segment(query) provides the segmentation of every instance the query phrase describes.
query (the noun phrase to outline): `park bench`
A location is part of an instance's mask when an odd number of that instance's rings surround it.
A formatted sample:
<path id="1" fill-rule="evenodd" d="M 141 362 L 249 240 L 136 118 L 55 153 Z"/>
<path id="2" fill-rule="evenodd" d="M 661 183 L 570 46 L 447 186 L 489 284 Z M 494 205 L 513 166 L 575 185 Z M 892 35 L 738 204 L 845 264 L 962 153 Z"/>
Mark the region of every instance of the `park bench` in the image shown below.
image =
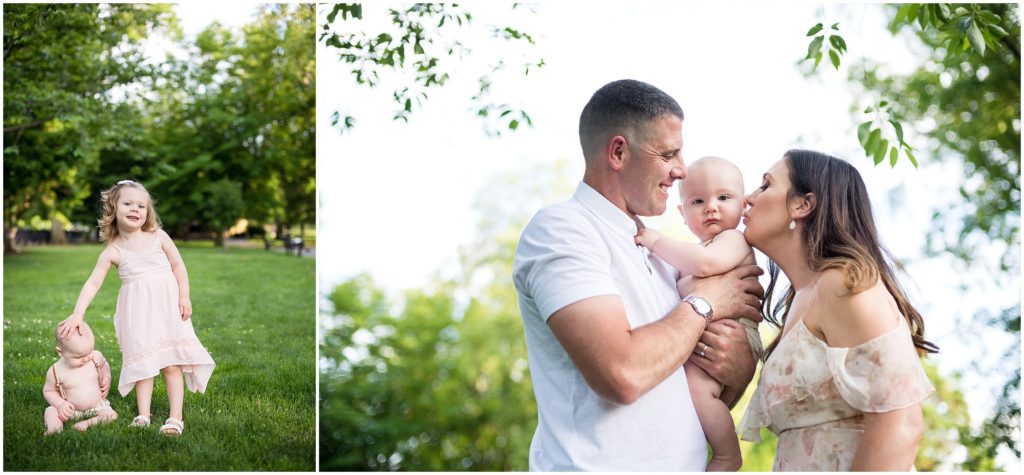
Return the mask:
<path id="1" fill-rule="evenodd" d="M 301 256 L 303 251 L 304 245 L 304 239 L 300 236 L 294 236 L 284 235 L 283 240 L 286 254 L 291 254 L 293 250 L 296 256 Z"/>

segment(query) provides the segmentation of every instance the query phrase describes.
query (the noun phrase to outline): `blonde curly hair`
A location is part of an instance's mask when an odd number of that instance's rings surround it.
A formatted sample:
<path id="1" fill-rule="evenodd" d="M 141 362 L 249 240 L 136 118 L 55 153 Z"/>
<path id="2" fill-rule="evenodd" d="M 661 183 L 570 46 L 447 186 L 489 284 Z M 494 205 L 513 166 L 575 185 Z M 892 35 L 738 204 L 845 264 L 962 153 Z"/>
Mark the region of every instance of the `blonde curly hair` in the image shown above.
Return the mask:
<path id="1" fill-rule="evenodd" d="M 162 224 L 153 204 L 153 200 L 148 191 L 142 184 L 131 180 L 123 180 L 100 193 L 103 213 L 98 222 L 100 240 L 109 242 L 118 237 L 118 229 L 116 219 L 117 204 L 122 190 L 126 188 L 136 188 L 146 193 L 150 198 L 150 205 L 147 211 L 146 219 L 142 226 L 142 231 L 149 232 L 162 228 Z"/>

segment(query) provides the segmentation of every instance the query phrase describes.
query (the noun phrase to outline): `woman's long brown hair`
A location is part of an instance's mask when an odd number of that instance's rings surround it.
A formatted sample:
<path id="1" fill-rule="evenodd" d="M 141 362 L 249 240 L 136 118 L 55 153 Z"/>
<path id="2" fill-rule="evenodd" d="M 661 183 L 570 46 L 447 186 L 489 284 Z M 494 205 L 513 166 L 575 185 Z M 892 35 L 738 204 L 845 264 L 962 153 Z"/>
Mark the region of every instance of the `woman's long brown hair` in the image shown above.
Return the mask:
<path id="1" fill-rule="evenodd" d="M 868 289 L 880 278 L 894 299 L 900 312 L 909 323 L 914 345 L 921 354 L 938 352 L 938 347 L 924 338 L 924 323 L 921 315 L 911 304 L 896 279 L 890 263 L 895 260 L 879 241 L 866 188 L 858 171 L 847 162 L 819 152 L 803 150 L 789 150 L 784 156 L 787 161 L 791 184 L 790 197 L 814 193 L 817 205 L 806 219 L 801 238 L 809 254 L 809 266 L 812 271 L 819 272 L 829 269 L 842 270 L 844 284 L 852 294 Z M 778 280 L 779 266 L 769 259 L 770 282 L 763 303 L 763 313 L 766 321 L 782 329 L 796 294 L 791 284 L 782 298 L 772 309 L 772 297 Z M 766 360 L 778 345 L 782 331 L 766 349 Z"/>

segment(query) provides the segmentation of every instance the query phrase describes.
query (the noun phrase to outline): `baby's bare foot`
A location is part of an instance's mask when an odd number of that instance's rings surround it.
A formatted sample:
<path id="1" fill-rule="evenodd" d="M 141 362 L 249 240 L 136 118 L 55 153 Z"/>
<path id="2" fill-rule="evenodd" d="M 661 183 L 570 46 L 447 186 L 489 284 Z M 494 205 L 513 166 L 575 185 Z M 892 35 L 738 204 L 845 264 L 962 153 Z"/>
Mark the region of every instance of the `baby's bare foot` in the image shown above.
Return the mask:
<path id="1" fill-rule="evenodd" d="M 83 432 L 87 431 L 89 425 L 86 421 L 82 421 L 72 425 L 75 429 L 80 431 Z"/>
<path id="2" fill-rule="evenodd" d="M 61 433 L 63 429 L 63 424 L 59 424 L 61 425 L 56 425 L 52 426 L 48 425 L 47 430 L 44 435 L 50 435 L 58 433 Z"/>

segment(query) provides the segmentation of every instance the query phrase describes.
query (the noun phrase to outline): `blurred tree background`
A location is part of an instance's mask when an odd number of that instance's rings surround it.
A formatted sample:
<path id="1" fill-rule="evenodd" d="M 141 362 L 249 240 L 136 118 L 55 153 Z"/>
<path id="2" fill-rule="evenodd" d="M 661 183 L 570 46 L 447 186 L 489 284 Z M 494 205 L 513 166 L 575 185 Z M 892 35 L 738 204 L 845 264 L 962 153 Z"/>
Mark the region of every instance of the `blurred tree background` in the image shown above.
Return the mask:
<path id="1" fill-rule="evenodd" d="M 4 4 L 4 207 L 5 253 L 13 251 L 18 228 L 50 228 L 52 243 L 64 242 L 64 230 L 75 223 L 92 229 L 98 216 L 98 192 L 123 178 L 143 182 L 153 195 L 165 227 L 172 236 L 187 239 L 190 230 L 210 235 L 221 246 L 227 230 L 244 218 L 260 235 L 265 224 L 280 233 L 286 228 L 313 223 L 315 214 L 315 90 L 314 5 L 264 5 L 238 33 L 215 22 L 191 40 L 185 40 L 171 4 Z M 144 47 L 148 38 L 163 35 L 184 53 L 146 61 Z"/>
<path id="2" fill-rule="evenodd" d="M 526 470 L 529 445 L 536 425 L 536 411 L 514 287 L 510 279 L 512 258 L 520 231 L 537 208 L 568 196 L 578 177 L 565 175 L 563 167 L 503 175 L 482 187 L 477 205 L 478 227 L 471 244 L 461 248 L 457 279 L 439 275 L 419 288 L 396 293 L 376 283 L 370 275 L 358 275 L 325 292 L 321 306 L 320 463 L 324 470 Z M 923 168 L 953 166 L 964 169 L 959 201 L 933 203 L 933 227 L 929 232 L 928 256 L 951 255 L 961 270 L 982 269 L 997 282 L 1020 282 L 1020 120 L 1019 19 L 1016 5 L 873 5 L 887 13 L 890 34 L 905 40 L 921 61 L 913 73 L 897 76 L 840 43 L 824 43 L 837 52 L 833 64 L 858 58 L 849 75 L 850 86 L 861 93 L 862 103 L 850 105 L 857 124 L 866 105 L 873 105 L 872 117 L 885 114 L 875 125 L 899 122 L 901 151 L 903 138 L 918 157 L 929 157 L 917 165 Z M 1000 470 L 996 455 L 1007 450 L 1019 459 L 1019 404 L 1020 356 L 1018 343 L 1000 358 L 1001 370 L 976 368 L 1007 380 L 992 412 L 981 420 L 972 419 L 965 400 L 963 375 L 942 376 L 933 357 L 925 360 L 926 371 L 938 390 L 924 407 L 927 428 L 916 461 L 917 470 Z M 1020 337 L 1020 301 L 1012 307 L 965 317 L 963 336 L 979 325 Z M 769 471 L 774 457 L 775 437 L 765 430 L 762 444 L 742 443 L 745 471 Z M 754 387 L 732 412 L 738 422 Z M 887 126 L 880 132 L 895 135 L 895 127 Z M 978 283 L 965 281 L 962 286 L 975 288 Z"/>

